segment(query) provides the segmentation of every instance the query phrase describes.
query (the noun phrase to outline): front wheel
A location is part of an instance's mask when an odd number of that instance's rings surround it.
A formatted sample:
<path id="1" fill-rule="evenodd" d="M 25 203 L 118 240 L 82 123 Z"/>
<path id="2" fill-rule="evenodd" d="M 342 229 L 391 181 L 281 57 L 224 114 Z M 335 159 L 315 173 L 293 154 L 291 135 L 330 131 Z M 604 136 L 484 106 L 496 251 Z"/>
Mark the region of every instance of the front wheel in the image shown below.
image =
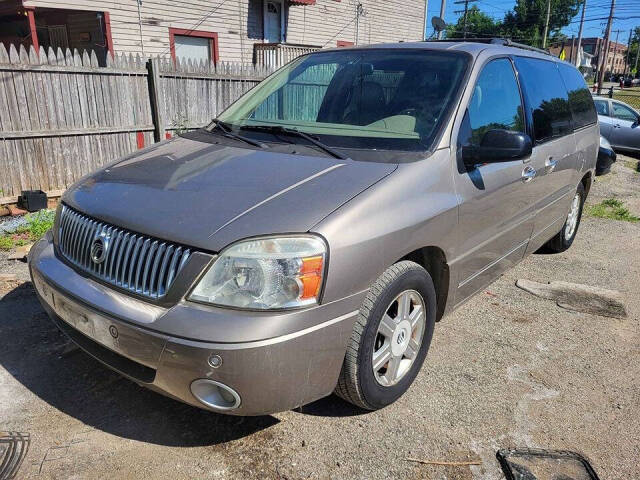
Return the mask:
<path id="1" fill-rule="evenodd" d="M 549 241 L 546 245 L 552 252 L 559 253 L 565 251 L 571 246 L 576 236 L 580 222 L 585 198 L 585 192 L 583 184 L 581 182 L 578 186 L 571 203 L 568 215 L 561 231 Z"/>
<path id="2" fill-rule="evenodd" d="M 373 410 L 385 407 L 398 399 L 411 385 L 422 365 L 430 345 L 435 323 L 436 309 L 436 296 L 432 279 L 426 270 L 414 262 L 402 261 L 388 268 L 370 288 L 361 308 L 352 333 L 335 393 L 344 399 L 362 408 Z"/>

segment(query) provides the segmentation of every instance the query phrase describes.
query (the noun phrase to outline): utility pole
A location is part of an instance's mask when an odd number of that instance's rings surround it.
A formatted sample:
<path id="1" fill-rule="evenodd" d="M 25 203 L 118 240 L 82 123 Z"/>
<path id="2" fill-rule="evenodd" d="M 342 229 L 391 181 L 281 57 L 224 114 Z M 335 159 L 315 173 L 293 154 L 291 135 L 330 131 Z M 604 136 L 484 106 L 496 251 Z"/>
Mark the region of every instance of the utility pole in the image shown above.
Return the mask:
<path id="1" fill-rule="evenodd" d="M 463 38 L 467 39 L 467 24 L 468 4 L 471 2 L 478 1 L 476 0 L 459 0 L 452 2 L 455 4 L 464 4 L 464 10 L 460 10 L 453 12 L 457 14 L 463 13 L 464 17 L 463 18 Z"/>
<path id="2" fill-rule="evenodd" d="M 628 41 L 627 50 L 625 58 L 625 63 L 623 75 L 626 79 L 627 73 L 627 69 L 630 65 L 630 52 L 631 44 L 633 29 L 629 29 L 629 36 Z"/>
<path id="3" fill-rule="evenodd" d="M 137 0 L 138 19 L 139 21 L 139 30 L 140 40 L 141 44 L 142 56 L 145 57 L 144 48 L 143 35 L 142 30 L 141 9 L 142 4 L 142 0 Z"/>
<path id="4" fill-rule="evenodd" d="M 426 42 L 427 38 L 427 29 L 428 23 L 427 25 L 428 17 L 428 0 L 425 0 L 424 16 L 423 33 L 423 38 Z"/>
<path id="5" fill-rule="evenodd" d="M 613 43 L 615 44 L 613 51 L 613 59 L 611 63 L 612 68 L 611 73 L 613 73 L 613 71 L 615 63 L 616 54 L 618 50 L 618 43 L 619 33 L 622 31 L 619 29 L 614 31 L 611 33 L 616 33 L 616 39 Z M 610 48 L 611 42 L 609 42 L 609 44 L 607 48 L 607 55 L 606 59 L 608 64 L 608 56 Z"/>
<path id="6" fill-rule="evenodd" d="M 542 45 L 542 49 L 546 49 L 546 44 L 548 32 L 549 23 L 550 19 L 550 8 L 551 0 L 547 0 L 547 8 L 545 25 Z"/>
<path id="7" fill-rule="evenodd" d="M 571 52 L 569 62 L 573 64 L 574 64 L 574 60 L 575 44 L 575 37 L 576 36 L 572 35 L 571 44 Z"/>
<path id="8" fill-rule="evenodd" d="M 597 93 L 601 94 L 602 85 L 604 81 L 604 71 L 606 67 L 606 58 L 608 54 L 609 40 L 610 37 L 613 18 L 615 6 L 615 0 L 611 0 L 611 4 L 609 17 L 607 23 L 606 31 L 604 40 L 606 47 L 602 61 L 602 66 L 599 72 L 598 79 L 598 89 Z"/>
<path id="9" fill-rule="evenodd" d="M 580 53 L 582 38 L 585 13 L 587 2 L 587 0 L 583 0 L 583 5 L 581 17 L 579 30 L 577 44 L 577 53 L 575 63 L 576 67 L 578 67 L 581 59 L 580 58 Z"/>
<path id="10" fill-rule="evenodd" d="M 446 3 L 446 0 L 441 0 L 440 17 L 440 18 L 444 19 Z M 443 31 L 439 31 L 441 32 L 438 32 L 438 39 L 442 39 Z"/>

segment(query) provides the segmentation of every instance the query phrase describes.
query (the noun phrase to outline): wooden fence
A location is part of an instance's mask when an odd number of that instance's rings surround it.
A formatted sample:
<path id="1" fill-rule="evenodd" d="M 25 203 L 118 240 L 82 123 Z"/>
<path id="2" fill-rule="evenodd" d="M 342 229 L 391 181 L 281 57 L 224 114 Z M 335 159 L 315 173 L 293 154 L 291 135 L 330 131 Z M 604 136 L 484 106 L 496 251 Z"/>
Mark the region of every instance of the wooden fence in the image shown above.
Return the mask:
<path id="1" fill-rule="evenodd" d="M 107 56 L 107 67 L 99 67 L 95 52 L 40 50 L 10 47 L 8 52 L 0 42 L 0 204 L 14 202 L 23 189 L 42 189 L 55 195 L 85 174 L 117 158 L 165 137 L 165 133 L 202 127 L 228 105 L 270 73 L 272 69 L 245 64 L 224 63 L 216 65 L 206 63 L 178 62 L 157 58 L 145 62 L 138 56 L 126 55 Z"/>

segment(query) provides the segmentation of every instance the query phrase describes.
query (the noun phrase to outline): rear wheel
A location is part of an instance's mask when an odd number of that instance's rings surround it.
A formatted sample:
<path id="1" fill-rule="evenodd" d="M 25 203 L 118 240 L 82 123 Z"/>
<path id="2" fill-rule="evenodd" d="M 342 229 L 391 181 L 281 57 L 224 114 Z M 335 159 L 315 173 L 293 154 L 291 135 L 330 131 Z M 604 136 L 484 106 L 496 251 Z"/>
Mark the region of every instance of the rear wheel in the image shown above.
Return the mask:
<path id="1" fill-rule="evenodd" d="M 558 253 L 565 251 L 571 246 L 576 236 L 580 222 L 585 198 L 585 192 L 583 184 L 581 182 L 578 186 L 571 203 L 568 215 L 561 231 L 549 241 L 545 246 L 552 251 Z"/>
<path id="2" fill-rule="evenodd" d="M 362 408 L 373 410 L 381 408 L 394 402 L 409 388 L 421 367 L 429 347 L 433 333 L 436 311 L 436 297 L 432 279 L 426 270 L 414 262 L 402 261 L 388 268 L 370 288 L 361 308 L 352 333 L 335 393 L 344 399 Z"/>

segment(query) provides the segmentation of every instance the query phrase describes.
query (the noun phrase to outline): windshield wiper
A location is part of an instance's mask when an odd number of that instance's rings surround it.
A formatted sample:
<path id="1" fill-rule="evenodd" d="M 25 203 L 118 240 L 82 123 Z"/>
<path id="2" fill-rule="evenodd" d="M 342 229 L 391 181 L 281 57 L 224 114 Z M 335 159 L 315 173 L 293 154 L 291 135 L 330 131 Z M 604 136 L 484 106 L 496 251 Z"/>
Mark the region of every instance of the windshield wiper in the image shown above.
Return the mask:
<path id="1" fill-rule="evenodd" d="M 211 130 L 217 127 L 222 133 L 222 135 L 228 138 L 232 138 L 260 148 L 267 148 L 264 144 L 246 137 L 233 133 L 229 125 L 222 121 L 217 119 L 213 119 L 209 127 L 207 127 Z"/>
<path id="2" fill-rule="evenodd" d="M 275 134 L 280 134 L 291 135 L 301 137 L 335 158 L 336 158 L 348 161 L 349 157 L 337 151 L 331 147 L 323 143 L 313 136 L 294 128 L 285 127 L 278 125 L 244 125 L 239 128 L 242 130 L 247 130 L 262 131 Z"/>

